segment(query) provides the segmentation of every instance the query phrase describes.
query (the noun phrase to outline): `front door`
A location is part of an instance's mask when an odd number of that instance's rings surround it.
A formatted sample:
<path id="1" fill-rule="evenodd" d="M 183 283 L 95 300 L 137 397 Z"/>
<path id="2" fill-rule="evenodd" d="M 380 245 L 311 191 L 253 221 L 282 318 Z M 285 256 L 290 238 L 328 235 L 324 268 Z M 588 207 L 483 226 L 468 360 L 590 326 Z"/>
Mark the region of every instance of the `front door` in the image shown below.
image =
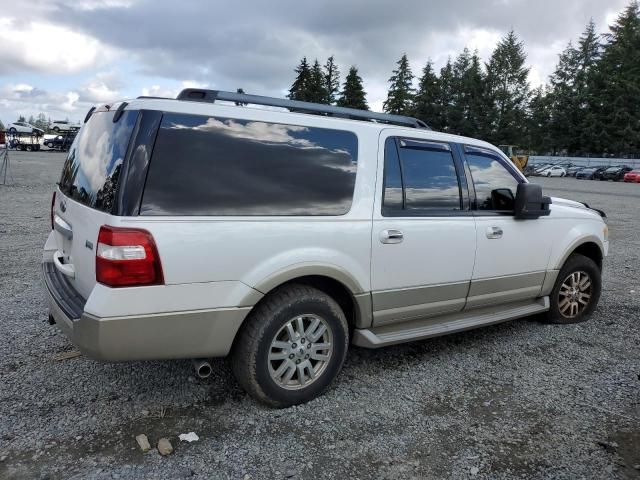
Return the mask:
<path id="1" fill-rule="evenodd" d="M 466 184 L 461 183 L 462 161 L 450 144 L 424 139 L 392 136 L 395 131 L 382 130 L 380 138 L 378 170 L 372 234 L 372 264 L 371 272 L 374 326 L 460 311 L 464 306 L 473 269 L 476 244 L 475 222 L 469 207 Z"/>
<path id="2" fill-rule="evenodd" d="M 513 214 L 514 200 L 518 182 L 525 181 L 507 161 L 491 150 L 476 147 L 466 146 L 464 150 L 465 158 L 471 172 L 470 187 L 471 192 L 475 191 L 475 207 L 477 238 L 477 251 L 467 305 L 468 309 L 477 307 L 508 303 L 538 297 L 543 284 L 551 248 L 551 235 L 545 232 L 544 222 L 550 223 L 547 216 L 532 220 L 515 220 Z"/>

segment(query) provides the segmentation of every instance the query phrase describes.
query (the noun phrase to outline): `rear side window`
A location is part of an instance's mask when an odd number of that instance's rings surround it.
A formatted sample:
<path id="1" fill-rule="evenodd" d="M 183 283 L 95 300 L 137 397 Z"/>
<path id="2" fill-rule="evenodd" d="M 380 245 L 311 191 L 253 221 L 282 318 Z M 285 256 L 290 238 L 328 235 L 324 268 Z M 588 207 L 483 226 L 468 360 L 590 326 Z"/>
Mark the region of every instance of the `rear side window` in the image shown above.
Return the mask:
<path id="1" fill-rule="evenodd" d="M 459 181 L 452 153 L 449 144 L 408 139 L 397 139 L 392 137 L 386 140 L 385 149 L 385 163 L 383 205 L 383 215 L 412 214 L 417 213 L 427 215 L 431 212 L 461 210 L 461 197 Z"/>
<path id="2" fill-rule="evenodd" d="M 163 117 L 151 160 L 140 212 L 145 215 L 343 215 L 349 211 L 352 202 L 357 168 L 357 136 L 346 131 L 262 122 L 167 113 Z"/>
<path id="3" fill-rule="evenodd" d="M 120 175 L 130 139 L 139 112 L 135 110 L 125 111 L 117 122 L 113 122 L 115 112 L 102 112 L 94 113 L 75 138 L 64 164 L 59 186 L 62 192 L 67 196 L 85 205 L 102 211 L 111 213 L 115 202 L 115 197 Z"/>

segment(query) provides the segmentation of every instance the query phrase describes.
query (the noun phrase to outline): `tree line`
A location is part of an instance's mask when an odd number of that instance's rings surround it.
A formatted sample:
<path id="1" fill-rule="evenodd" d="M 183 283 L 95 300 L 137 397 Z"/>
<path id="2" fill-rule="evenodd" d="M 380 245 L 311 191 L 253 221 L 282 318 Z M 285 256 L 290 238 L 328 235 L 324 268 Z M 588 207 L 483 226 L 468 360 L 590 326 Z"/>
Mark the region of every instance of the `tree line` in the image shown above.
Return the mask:
<path id="1" fill-rule="evenodd" d="M 524 44 L 513 31 L 508 32 L 496 46 L 488 61 L 483 63 L 478 54 L 465 48 L 455 59 L 451 59 L 437 72 L 431 60 L 427 61 L 416 79 L 406 54 L 401 55 L 389 80 L 389 89 L 383 105 L 384 112 L 416 117 L 438 131 L 486 139 L 495 144 L 515 145 L 530 153 L 635 157 L 640 156 L 640 11 L 637 1 L 633 0 L 618 17 L 607 34 L 598 34 L 594 22 L 590 21 L 576 43 L 570 42 L 560 55 L 557 65 L 547 84 L 532 89 L 528 81 L 529 69 Z M 287 96 L 292 99 L 368 110 L 365 88 L 356 66 L 351 66 L 342 85 L 335 59 L 332 55 L 323 66 L 316 59 L 312 64 L 304 57 L 295 70 L 296 75 Z"/>

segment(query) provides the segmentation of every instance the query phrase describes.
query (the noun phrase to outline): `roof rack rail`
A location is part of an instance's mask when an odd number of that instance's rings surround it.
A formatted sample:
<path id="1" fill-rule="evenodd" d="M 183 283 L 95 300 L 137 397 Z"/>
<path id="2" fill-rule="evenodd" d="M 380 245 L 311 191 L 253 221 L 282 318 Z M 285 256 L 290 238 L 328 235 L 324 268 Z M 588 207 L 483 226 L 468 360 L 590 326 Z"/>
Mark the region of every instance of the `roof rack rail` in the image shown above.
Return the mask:
<path id="1" fill-rule="evenodd" d="M 406 116 L 387 114 L 337 106 L 270 97 L 215 90 L 191 88 L 185 88 L 179 94 L 176 100 L 181 100 L 213 103 L 217 100 L 235 102 L 239 104 L 251 104 L 286 108 L 299 113 L 321 113 L 333 116 L 351 119 L 375 121 L 379 122 L 416 128 L 431 129 L 428 125 L 420 120 Z"/>

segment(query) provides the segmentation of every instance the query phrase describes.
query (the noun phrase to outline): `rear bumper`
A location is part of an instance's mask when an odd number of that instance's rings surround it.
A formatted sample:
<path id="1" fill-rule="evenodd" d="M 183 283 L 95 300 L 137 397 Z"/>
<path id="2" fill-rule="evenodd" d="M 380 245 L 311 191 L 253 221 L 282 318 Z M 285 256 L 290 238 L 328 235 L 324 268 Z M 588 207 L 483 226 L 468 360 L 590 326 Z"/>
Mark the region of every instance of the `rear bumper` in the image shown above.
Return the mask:
<path id="1" fill-rule="evenodd" d="M 79 349 L 85 355 L 96 360 L 111 361 L 152 360 L 186 358 L 217 357 L 226 356 L 229 352 L 236 334 L 251 307 L 229 308 L 160 313 L 145 315 L 100 318 L 83 310 L 85 302 L 71 286 L 64 276 L 49 262 L 43 262 L 43 275 L 50 312 L 59 328 Z"/>

